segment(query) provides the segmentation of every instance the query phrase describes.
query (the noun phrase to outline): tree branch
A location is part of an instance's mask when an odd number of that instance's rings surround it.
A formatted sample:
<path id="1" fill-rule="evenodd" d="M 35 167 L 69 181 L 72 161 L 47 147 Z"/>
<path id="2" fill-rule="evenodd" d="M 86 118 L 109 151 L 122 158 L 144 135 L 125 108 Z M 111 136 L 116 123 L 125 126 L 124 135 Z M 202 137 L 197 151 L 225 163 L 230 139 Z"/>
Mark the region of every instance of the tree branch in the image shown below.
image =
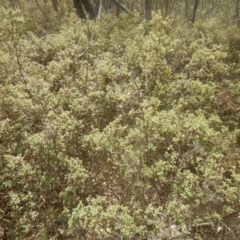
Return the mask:
<path id="1" fill-rule="evenodd" d="M 120 9 L 129 14 L 133 16 L 133 15 L 129 9 L 127 8 L 117 0 L 111 0 L 113 3 L 117 5 Z"/>

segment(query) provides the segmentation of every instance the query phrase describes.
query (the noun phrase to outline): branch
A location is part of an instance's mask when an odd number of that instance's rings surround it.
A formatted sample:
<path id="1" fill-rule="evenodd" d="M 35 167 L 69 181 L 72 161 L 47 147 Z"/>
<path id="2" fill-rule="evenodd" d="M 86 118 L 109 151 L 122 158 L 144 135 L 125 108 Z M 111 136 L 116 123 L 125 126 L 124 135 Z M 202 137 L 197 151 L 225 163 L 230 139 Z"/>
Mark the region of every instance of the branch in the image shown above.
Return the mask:
<path id="1" fill-rule="evenodd" d="M 117 5 L 120 9 L 129 14 L 133 16 L 133 12 L 132 14 L 131 11 L 128 9 L 122 4 L 117 0 L 111 0 L 113 3 Z"/>
<path id="2" fill-rule="evenodd" d="M 98 10 L 96 16 L 96 18 L 100 18 L 102 7 L 102 0 L 99 0 L 98 6 Z"/>
<path id="3" fill-rule="evenodd" d="M 46 21 L 50 21 L 49 20 L 47 16 L 43 10 L 41 6 L 38 1 L 39 0 L 36 0 L 36 2 L 38 6 L 38 7 L 46 19 Z"/>

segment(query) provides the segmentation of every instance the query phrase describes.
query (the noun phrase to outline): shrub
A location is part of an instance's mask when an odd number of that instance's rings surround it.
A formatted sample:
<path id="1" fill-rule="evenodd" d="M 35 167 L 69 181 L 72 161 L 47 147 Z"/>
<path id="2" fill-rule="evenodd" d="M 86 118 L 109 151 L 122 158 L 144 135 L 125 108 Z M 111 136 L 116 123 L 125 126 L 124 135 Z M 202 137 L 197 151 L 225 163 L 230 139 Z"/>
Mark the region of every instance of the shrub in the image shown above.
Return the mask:
<path id="1" fill-rule="evenodd" d="M 231 42 L 210 32 L 204 24 L 192 28 L 192 34 L 188 40 L 171 28 L 171 22 L 163 19 L 156 13 L 150 23 L 135 24 L 134 19 L 123 17 L 119 20 L 109 15 L 95 22 L 82 21 L 73 16 L 56 30 L 51 31 L 43 37 L 34 32 L 22 12 L 2 8 L 0 30 L 1 51 L 0 78 L 0 148 L 1 180 L 0 209 L 6 231 L 6 236 L 11 239 L 168 239 L 178 236 L 184 239 L 204 236 L 193 230 L 195 226 L 206 221 L 212 224 L 223 221 L 230 214 L 236 213 L 239 208 L 239 173 L 237 167 L 239 155 L 238 147 L 239 119 L 238 105 L 239 101 L 237 71 L 231 76 L 230 71 L 235 68 Z M 204 43 L 198 33 L 200 26 L 205 37 Z M 230 225 L 236 235 L 240 228 Z M 229 233 L 226 227 L 223 238 Z M 128 23 L 126 28 L 122 21 Z"/>

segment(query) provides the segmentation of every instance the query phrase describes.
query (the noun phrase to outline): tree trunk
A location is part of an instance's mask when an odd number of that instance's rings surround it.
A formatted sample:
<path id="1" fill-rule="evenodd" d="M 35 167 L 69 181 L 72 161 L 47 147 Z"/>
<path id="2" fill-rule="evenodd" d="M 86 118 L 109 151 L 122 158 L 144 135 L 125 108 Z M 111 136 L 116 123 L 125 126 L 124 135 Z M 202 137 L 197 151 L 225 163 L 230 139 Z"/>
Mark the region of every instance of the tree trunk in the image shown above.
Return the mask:
<path id="1" fill-rule="evenodd" d="M 102 9 L 102 0 L 99 0 L 98 2 L 98 6 L 96 16 L 96 18 L 100 18 L 101 13 Z"/>
<path id="2" fill-rule="evenodd" d="M 59 12 L 58 7 L 58 3 L 59 5 L 58 0 L 52 0 L 52 3 L 55 11 L 58 12 Z"/>
<path id="3" fill-rule="evenodd" d="M 165 19 L 168 15 L 169 9 L 169 0 L 165 0 L 164 2 L 165 8 L 165 12 L 164 17 Z"/>
<path id="4" fill-rule="evenodd" d="M 151 0 L 145 0 L 145 18 L 148 22 L 149 21 L 152 19 L 152 4 Z"/>
<path id="5" fill-rule="evenodd" d="M 194 5 L 193 12 L 192 23 L 194 23 L 196 18 L 196 13 L 198 8 L 199 2 L 199 0 L 195 0 Z"/>
<path id="6" fill-rule="evenodd" d="M 85 18 L 86 20 L 87 16 L 85 14 L 84 9 L 89 15 L 89 19 L 93 19 L 95 18 L 95 14 L 92 4 L 88 1 L 90 0 L 73 0 L 74 4 L 74 6 L 76 9 L 77 13 L 80 18 Z"/>
<path id="7" fill-rule="evenodd" d="M 188 0 L 185 0 L 185 14 L 187 21 L 188 23 L 189 21 L 189 4 Z"/>
<path id="8" fill-rule="evenodd" d="M 236 13 L 237 25 L 239 29 L 240 27 L 240 10 L 239 12 L 240 4 L 240 0 L 236 0 Z"/>

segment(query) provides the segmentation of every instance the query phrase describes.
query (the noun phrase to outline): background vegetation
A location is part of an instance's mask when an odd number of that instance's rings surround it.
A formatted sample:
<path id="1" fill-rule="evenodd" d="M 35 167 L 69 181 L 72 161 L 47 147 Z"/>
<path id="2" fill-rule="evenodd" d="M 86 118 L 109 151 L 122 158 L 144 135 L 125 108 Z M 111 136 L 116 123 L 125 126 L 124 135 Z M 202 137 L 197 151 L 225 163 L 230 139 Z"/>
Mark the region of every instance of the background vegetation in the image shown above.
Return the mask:
<path id="1" fill-rule="evenodd" d="M 71 1 L 58 1 L 58 12 L 53 6 L 52 1 L 1 1 L 0 11 L 0 236 L 4 239 L 87 239 L 125 240 L 216 239 L 238 240 L 240 235 L 239 218 L 240 204 L 239 200 L 240 180 L 239 164 L 240 92 L 240 34 L 237 11 L 238 1 L 200 1 L 194 22 L 192 17 L 195 1 L 156 1 L 153 6 L 152 21 L 144 21 L 144 7 L 138 2 L 123 3 L 135 14 L 120 13 L 118 7 L 108 7 L 106 0 L 102 16 L 94 21 L 78 19 Z"/>

